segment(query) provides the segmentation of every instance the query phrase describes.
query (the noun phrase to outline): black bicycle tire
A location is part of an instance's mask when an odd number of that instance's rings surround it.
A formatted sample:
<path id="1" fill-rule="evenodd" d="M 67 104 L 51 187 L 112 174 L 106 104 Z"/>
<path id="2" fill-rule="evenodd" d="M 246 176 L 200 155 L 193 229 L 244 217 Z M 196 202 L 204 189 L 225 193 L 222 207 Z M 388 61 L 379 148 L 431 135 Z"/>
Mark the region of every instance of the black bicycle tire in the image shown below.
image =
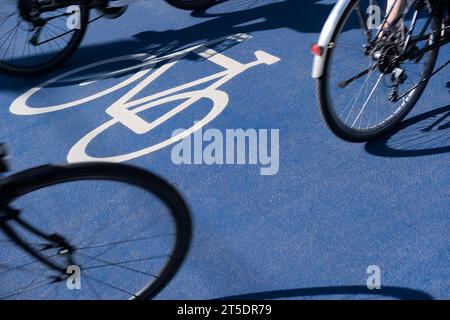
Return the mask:
<path id="1" fill-rule="evenodd" d="M 323 75 L 316 80 L 316 95 L 321 116 L 329 129 L 338 137 L 349 142 L 365 142 L 373 140 L 387 133 L 396 127 L 408 114 L 419 100 L 428 83 L 428 79 L 418 86 L 412 99 L 408 101 L 408 105 L 398 114 L 392 119 L 384 125 L 372 131 L 366 133 L 358 132 L 349 128 L 337 118 L 329 100 L 328 93 L 328 81 L 327 77 L 330 61 L 333 54 L 333 48 L 330 48 L 325 60 Z M 351 13 L 358 0 L 352 0 L 349 4 L 337 25 L 332 35 L 331 42 L 335 42 L 342 30 L 344 24 Z M 427 77 L 432 73 L 438 56 L 439 47 L 430 51 L 430 60 L 423 74 Z M 436 16 L 431 23 L 436 24 Z"/>
<path id="2" fill-rule="evenodd" d="M 80 5 L 80 29 L 74 31 L 75 35 L 71 39 L 67 46 L 56 55 L 52 60 L 36 65 L 28 67 L 19 67 L 6 64 L 0 61 L 0 70 L 7 73 L 11 75 L 20 76 L 37 76 L 55 69 L 61 65 L 66 61 L 72 56 L 79 46 L 86 32 L 89 21 L 89 17 L 90 9 L 88 5 Z"/>
<path id="3" fill-rule="evenodd" d="M 159 177 L 148 171 L 130 165 L 107 163 L 81 163 L 65 165 L 47 165 L 34 168 L 11 175 L 2 180 L 0 184 L 0 193 L 4 201 L 9 202 L 31 192 L 50 186 L 70 182 L 84 180 L 108 180 L 131 184 L 139 187 L 155 195 L 167 205 L 174 219 L 177 228 L 176 241 L 171 259 L 165 265 L 158 279 L 151 284 L 147 285 L 137 293 L 135 299 L 140 300 L 153 298 L 168 284 L 178 271 L 187 255 L 190 246 L 192 235 L 192 222 L 188 207 L 182 197 L 176 189 Z"/>
<path id="4" fill-rule="evenodd" d="M 198 10 L 207 8 L 212 5 L 213 5 L 216 0 L 205 0 L 189 1 L 189 2 L 181 0 L 166 0 L 167 2 L 175 7 L 182 9 L 189 10 Z"/>

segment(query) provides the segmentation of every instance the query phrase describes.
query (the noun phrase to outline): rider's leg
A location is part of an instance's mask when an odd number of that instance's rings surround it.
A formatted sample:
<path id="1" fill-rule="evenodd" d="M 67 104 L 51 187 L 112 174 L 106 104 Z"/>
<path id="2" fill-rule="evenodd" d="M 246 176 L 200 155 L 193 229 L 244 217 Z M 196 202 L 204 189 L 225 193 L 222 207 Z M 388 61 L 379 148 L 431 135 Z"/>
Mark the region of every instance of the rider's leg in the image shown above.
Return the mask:
<path id="1" fill-rule="evenodd" d="M 387 4 L 386 13 L 387 16 L 386 21 L 383 25 L 381 32 L 379 34 L 378 38 L 381 38 L 385 31 L 389 30 L 392 24 L 398 16 L 403 10 L 404 8 L 405 0 L 387 0 Z"/>
<path id="2" fill-rule="evenodd" d="M 403 10 L 405 2 L 405 0 L 387 0 L 387 7 L 386 11 L 387 13 L 391 12 L 387 18 L 387 24 L 389 27 Z"/>

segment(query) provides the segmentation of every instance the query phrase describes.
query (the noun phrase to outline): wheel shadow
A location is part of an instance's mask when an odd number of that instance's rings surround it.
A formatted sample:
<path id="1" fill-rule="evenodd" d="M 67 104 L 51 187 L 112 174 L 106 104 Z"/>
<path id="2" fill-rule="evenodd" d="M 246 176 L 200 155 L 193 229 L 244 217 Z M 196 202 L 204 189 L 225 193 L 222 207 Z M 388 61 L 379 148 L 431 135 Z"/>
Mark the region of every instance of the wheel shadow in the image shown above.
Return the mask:
<path id="1" fill-rule="evenodd" d="M 412 117 L 404 121 L 393 131 L 374 141 L 368 142 L 365 146 L 365 150 L 369 153 L 373 155 L 385 157 L 414 157 L 441 154 L 450 152 L 450 104 Z"/>
<path id="2" fill-rule="evenodd" d="M 403 300 L 433 300 L 432 296 L 422 291 L 403 287 L 385 286 L 378 290 L 370 290 L 364 286 L 331 286 L 327 287 L 322 287 L 306 288 L 283 290 L 250 293 L 246 294 L 222 297 L 215 300 L 262 300 L 281 299 L 321 296 L 344 295 L 360 295 L 377 296 L 383 298 L 391 298 Z"/>

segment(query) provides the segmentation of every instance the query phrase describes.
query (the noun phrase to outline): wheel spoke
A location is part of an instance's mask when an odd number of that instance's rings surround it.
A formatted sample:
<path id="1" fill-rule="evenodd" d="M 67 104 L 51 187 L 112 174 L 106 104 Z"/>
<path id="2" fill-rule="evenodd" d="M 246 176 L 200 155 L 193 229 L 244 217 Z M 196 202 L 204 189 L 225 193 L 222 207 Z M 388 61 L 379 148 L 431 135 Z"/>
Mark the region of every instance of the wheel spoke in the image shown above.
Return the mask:
<path id="1" fill-rule="evenodd" d="M 353 127 L 359 118 L 362 114 L 366 107 L 373 94 L 378 86 L 383 76 L 383 74 L 380 74 L 376 83 L 370 93 L 366 100 L 357 116 L 352 125 L 352 127 Z"/>

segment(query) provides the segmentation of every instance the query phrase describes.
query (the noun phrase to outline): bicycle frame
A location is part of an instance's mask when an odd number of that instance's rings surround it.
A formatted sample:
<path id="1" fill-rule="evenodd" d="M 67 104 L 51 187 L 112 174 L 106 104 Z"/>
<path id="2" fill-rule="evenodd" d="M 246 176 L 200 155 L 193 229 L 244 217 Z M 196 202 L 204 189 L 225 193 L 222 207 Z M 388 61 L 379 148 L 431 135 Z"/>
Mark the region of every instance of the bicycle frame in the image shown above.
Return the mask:
<path id="1" fill-rule="evenodd" d="M 425 34 L 426 31 L 432 20 L 433 16 L 437 15 L 440 10 L 445 8 L 443 8 L 443 1 L 441 0 L 434 6 L 433 10 L 427 19 L 420 32 L 417 36 L 412 37 L 413 30 L 415 29 L 418 16 L 418 10 L 421 8 L 419 7 L 424 5 L 423 0 L 415 0 L 411 6 L 415 5 L 417 6 L 412 20 L 410 29 L 407 32 L 407 37 L 404 45 L 403 50 L 400 56 L 400 60 L 414 59 L 424 54 L 429 51 L 442 46 L 448 43 L 450 39 L 450 37 L 445 33 L 445 29 L 449 29 L 449 26 L 445 26 L 444 28 L 440 29 L 441 33 L 441 38 L 434 43 L 425 47 L 414 52 L 408 52 L 407 49 L 414 46 L 418 42 L 427 40 L 432 33 Z M 402 17 L 400 16 L 393 21 L 396 23 Z"/>

